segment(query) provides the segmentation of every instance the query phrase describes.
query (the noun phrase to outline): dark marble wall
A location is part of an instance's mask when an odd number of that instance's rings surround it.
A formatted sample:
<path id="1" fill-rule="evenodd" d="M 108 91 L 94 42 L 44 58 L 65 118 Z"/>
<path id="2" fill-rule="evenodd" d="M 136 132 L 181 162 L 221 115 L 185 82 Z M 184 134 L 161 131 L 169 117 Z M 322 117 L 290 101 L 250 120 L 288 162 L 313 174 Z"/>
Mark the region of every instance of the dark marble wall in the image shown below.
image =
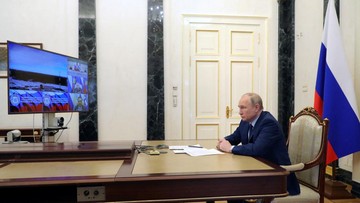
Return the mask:
<path id="1" fill-rule="evenodd" d="M 288 123 L 290 116 L 294 115 L 294 60 L 295 44 L 294 40 L 295 20 L 295 0 L 279 0 L 279 22 L 278 39 L 279 37 L 278 46 L 278 111 L 278 119 L 283 128 L 284 133 L 287 137 L 288 131 Z"/>
<path id="2" fill-rule="evenodd" d="M 148 78 L 147 82 L 148 86 L 147 94 L 147 140 L 162 140 L 165 138 L 164 119 L 164 57 L 163 34 L 163 0 L 148 0 L 148 59 L 147 63 L 148 67 Z"/>
<path id="3" fill-rule="evenodd" d="M 79 141 L 98 141 L 98 118 L 97 114 L 98 110 L 97 105 L 97 78 L 96 71 L 97 73 L 96 58 L 96 41 L 95 4 L 95 0 L 79 0 L 79 58 L 88 61 L 89 65 L 89 79 L 88 83 L 89 93 L 89 111 L 85 113 L 79 113 Z"/>

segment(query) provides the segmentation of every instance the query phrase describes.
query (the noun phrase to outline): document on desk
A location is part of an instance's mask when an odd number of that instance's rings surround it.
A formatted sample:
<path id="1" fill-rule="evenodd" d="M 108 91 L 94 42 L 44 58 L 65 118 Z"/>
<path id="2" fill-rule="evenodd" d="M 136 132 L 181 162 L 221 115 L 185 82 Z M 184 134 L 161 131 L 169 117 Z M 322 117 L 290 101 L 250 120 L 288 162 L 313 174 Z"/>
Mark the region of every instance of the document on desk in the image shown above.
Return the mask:
<path id="1" fill-rule="evenodd" d="M 169 149 L 174 150 L 172 151 L 176 154 L 183 154 L 185 153 L 191 156 L 199 156 L 212 155 L 223 154 L 223 153 L 215 149 L 208 149 L 204 148 L 199 145 L 190 145 L 188 146 L 169 146 Z"/>
<path id="2" fill-rule="evenodd" d="M 221 152 L 215 149 L 198 148 L 188 147 L 189 148 L 185 148 L 184 151 L 191 156 L 197 156 L 214 155 L 223 154 L 223 152 Z"/>

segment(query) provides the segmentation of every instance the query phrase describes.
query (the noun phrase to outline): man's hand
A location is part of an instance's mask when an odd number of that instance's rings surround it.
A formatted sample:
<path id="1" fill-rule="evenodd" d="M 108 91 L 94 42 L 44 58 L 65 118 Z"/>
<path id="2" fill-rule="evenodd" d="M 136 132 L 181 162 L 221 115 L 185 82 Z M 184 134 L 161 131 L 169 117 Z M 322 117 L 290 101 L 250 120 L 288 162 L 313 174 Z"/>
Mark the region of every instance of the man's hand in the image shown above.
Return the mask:
<path id="1" fill-rule="evenodd" d="M 219 140 L 217 145 L 217 149 L 222 151 L 225 152 L 231 153 L 232 145 L 225 139 L 223 138 Z"/>

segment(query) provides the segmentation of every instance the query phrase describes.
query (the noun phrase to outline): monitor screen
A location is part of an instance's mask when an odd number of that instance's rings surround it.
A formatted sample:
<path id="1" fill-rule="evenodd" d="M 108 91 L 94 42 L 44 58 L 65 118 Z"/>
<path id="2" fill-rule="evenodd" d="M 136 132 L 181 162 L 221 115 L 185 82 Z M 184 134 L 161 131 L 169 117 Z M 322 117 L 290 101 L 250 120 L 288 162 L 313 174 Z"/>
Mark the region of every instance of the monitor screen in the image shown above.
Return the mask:
<path id="1" fill-rule="evenodd" d="M 87 61 L 57 53 L 24 45 L 19 43 L 7 41 L 8 57 L 8 114 L 35 113 L 48 113 L 71 112 L 79 112 L 88 111 L 88 65 Z"/>

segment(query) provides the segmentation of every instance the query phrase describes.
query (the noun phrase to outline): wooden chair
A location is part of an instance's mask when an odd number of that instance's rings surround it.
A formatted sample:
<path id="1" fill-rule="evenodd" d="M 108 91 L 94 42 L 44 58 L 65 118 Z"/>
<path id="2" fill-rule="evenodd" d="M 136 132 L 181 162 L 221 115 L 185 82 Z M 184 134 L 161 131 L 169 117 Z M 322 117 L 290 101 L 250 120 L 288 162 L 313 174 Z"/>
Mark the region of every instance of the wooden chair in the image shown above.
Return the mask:
<path id="1" fill-rule="evenodd" d="M 325 177 L 326 159 L 327 137 L 328 126 L 329 122 L 328 119 L 322 119 L 318 114 L 315 109 L 311 107 L 305 108 L 296 115 L 291 117 L 289 121 L 289 133 L 287 143 L 290 158 L 292 165 L 282 167 L 291 172 L 295 172 L 300 184 L 301 193 L 299 195 L 283 197 L 284 198 L 276 198 L 271 202 L 282 203 L 290 202 L 293 203 L 324 203 L 324 191 Z"/>

